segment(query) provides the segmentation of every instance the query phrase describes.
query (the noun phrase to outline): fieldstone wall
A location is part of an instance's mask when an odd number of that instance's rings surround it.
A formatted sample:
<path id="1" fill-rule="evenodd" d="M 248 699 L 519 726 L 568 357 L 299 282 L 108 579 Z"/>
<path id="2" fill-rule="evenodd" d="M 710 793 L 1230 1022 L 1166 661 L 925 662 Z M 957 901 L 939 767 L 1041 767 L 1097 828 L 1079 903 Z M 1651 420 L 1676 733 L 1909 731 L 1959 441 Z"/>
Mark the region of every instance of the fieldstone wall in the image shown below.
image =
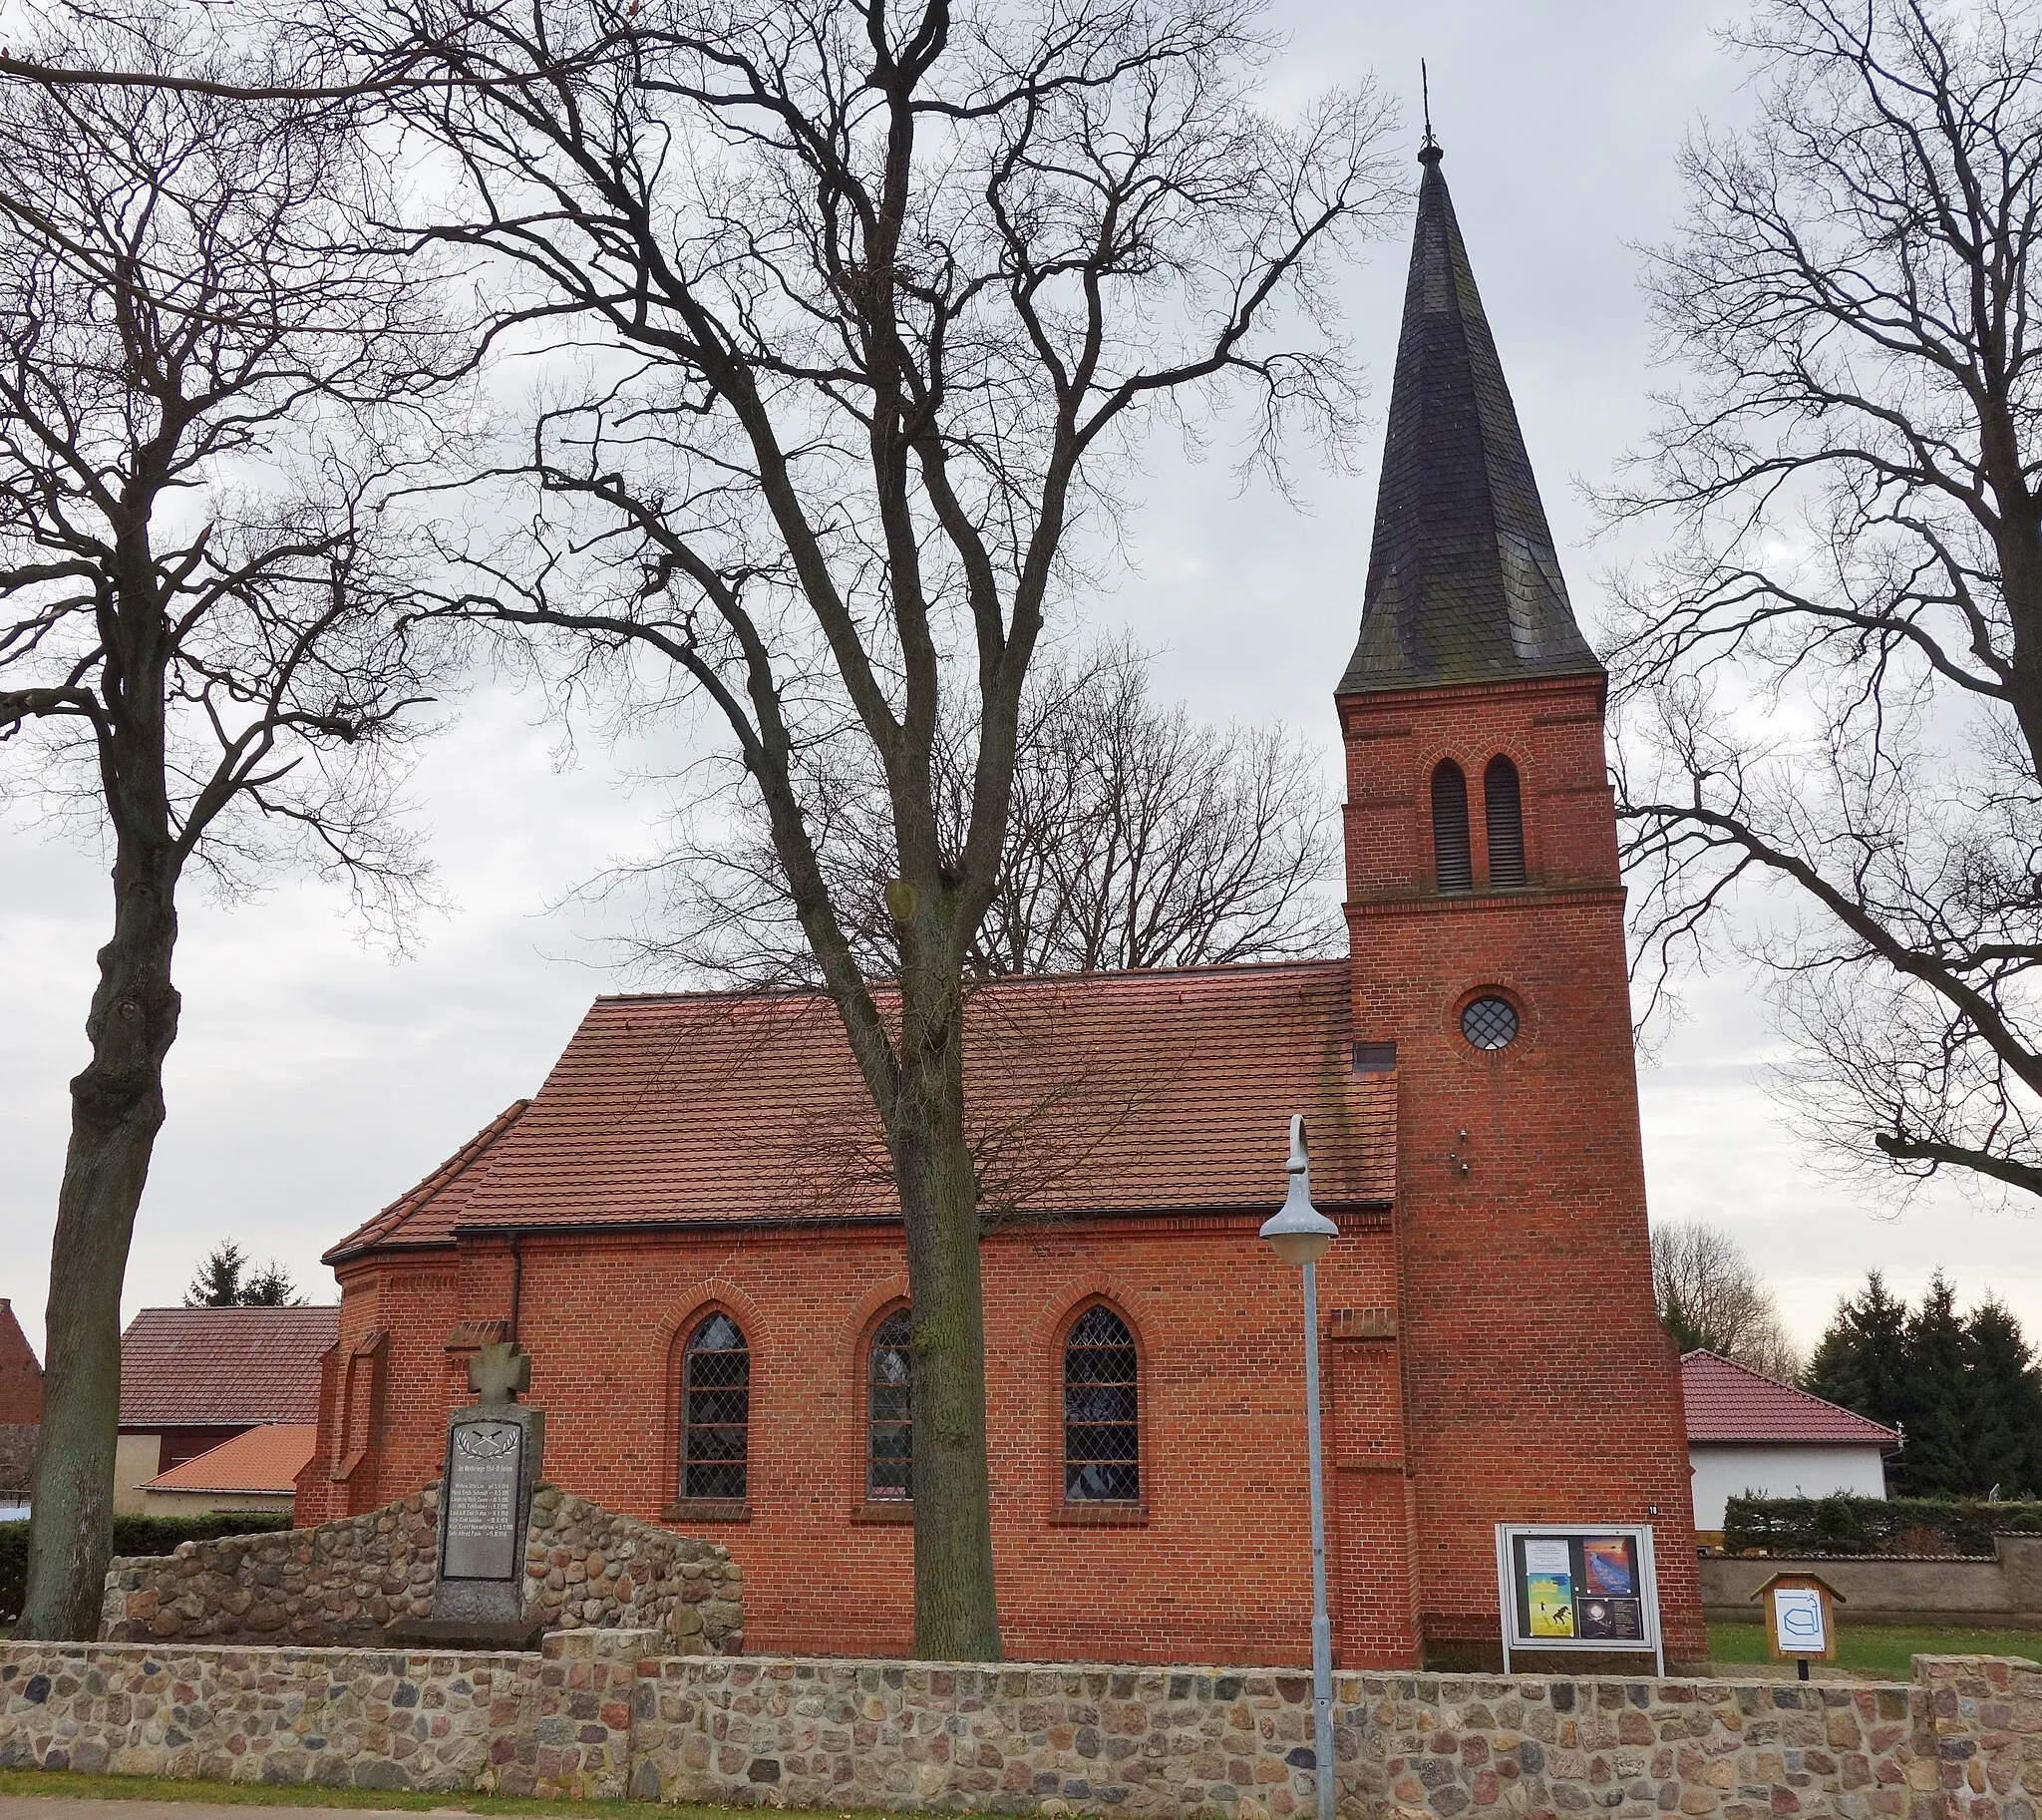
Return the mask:
<path id="1" fill-rule="evenodd" d="M 805 1807 L 954 1808 L 1138 1816 L 1212 1815 L 1271 1820 L 1313 1811 L 1315 1780 L 1309 1676 L 1293 1672 L 1026 1667 L 978 1669 L 902 1663 L 740 1661 L 663 1663 L 634 1735 L 632 1792 L 640 1797 L 736 1804 L 767 1798 Z M 1937 1745 L 1921 1690 L 1902 1685 L 1344 1674 L 1336 1679 L 1335 1742 L 1343 1814 L 1375 1820 L 1499 1820 L 1596 1813 L 1629 1820 L 1672 1813 L 1740 1820 L 1787 1814 L 1940 1816 Z"/>
<path id="2" fill-rule="evenodd" d="M 771 1805 L 1102 1816 L 1102 1820 L 1272 1820 L 1311 1812 L 1314 1774 L 1309 1677 L 1297 1672 L 660 1656 L 657 1633 L 588 1629 L 549 1637 L 540 1655 L 179 1645 L 0 1643 L 0 1764 L 287 1782 Z M 2033 1820 L 2042 1791 L 2042 1666 L 1997 1658 L 1917 1657 L 1913 1684 L 1362 1674 L 1338 1676 L 1335 1733 L 1342 1820 L 1562 1820 L 1562 1816 L 1981 1820 Z"/>
<path id="3" fill-rule="evenodd" d="M 434 1485 L 375 1511 L 302 1530 L 181 1543 L 170 1557 L 117 1558 L 108 1576 L 100 1634 L 106 1641 L 210 1641 L 381 1644 L 391 1627 L 430 1615 L 436 1562 L 439 1488 Z M 743 1647 L 742 1573 L 724 1546 L 686 1537 L 616 1513 L 549 1484 L 534 1495 L 527 1539 L 523 1609 L 549 1632 L 592 1629 L 653 1632 L 667 1651 L 734 1652 Z"/>
<path id="4" fill-rule="evenodd" d="M 407 1653 L 387 1650 L 34 1643 L 0 1644 L 0 1766 L 392 1789 L 489 1790 L 573 1798 L 617 1797 L 627 1781 L 631 1692 L 642 1651 L 658 1641 L 651 1634 L 586 1631 L 547 1638 L 540 1653 Z"/>
<path id="5" fill-rule="evenodd" d="M 1913 1657 L 1915 1678 L 1924 1686 L 1939 1759 L 1946 1820 L 2034 1820 L 2042 1798 L 2042 1666 L 2028 1660 L 1969 1656 Z"/>

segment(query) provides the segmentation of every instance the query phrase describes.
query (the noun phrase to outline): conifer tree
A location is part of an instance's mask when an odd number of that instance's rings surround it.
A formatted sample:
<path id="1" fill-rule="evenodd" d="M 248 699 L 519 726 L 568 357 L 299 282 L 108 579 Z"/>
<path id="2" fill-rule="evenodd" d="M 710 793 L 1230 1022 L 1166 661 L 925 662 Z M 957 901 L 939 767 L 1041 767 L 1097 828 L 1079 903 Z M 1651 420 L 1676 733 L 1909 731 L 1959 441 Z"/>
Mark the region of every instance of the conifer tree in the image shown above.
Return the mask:
<path id="1" fill-rule="evenodd" d="M 1911 1413 L 1906 1446 L 1888 1469 L 1889 1486 L 1895 1495 L 1919 1497 L 1964 1497 L 1985 1489 L 1976 1485 L 1970 1442 L 1977 1425 L 1974 1391 L 1968 1368 L 1965 1322 L 1956 1307 L 1954 1288 L 1939 1271 L 1932 1278 L 1906 1328 L 1907 1400 Z"/>
<path id="2" fill-rule="evenodd" d="M 1995 1296 L 1989 1296 L 1966 1319 L 1964 1340 L 1971 1383 L 1974 1425 L 1969 1448 L 1975 1494 L 2006 1499 L 2042 1495 L 2042 1373 L 2013 1313 Z"/>
<path id="3" fill-rule="evenodd" d="M 1912 1313 L 1904 1298 L 1891 1296 L 1875 1271 L 1859 1296 L 1843 1298 L 1802 1380 L 1803 1389 L 1904 1431 L 1905 1447 L 1887 1463 L 1888 1488 L 1893 1496 L 1976 1498 L 2042 1495 L 2042 1370 L 2012 1311 L 1991 1294 L 1967 1315 L 1958 1314 L 1954 1287 L 1938 1273 Z"/>
<path id="4" fill-rule="evenodd" d="M 1911 1413 L 1908 1404 L 1907 1302 L 1888 1293 L 1879 1272 L 1870 1272 L 1862 1294 L 1840 1297 L 1837 1310 L 1802 1379 L 1803 1389 L 1889 1426 L 1905 1426 Z"/>

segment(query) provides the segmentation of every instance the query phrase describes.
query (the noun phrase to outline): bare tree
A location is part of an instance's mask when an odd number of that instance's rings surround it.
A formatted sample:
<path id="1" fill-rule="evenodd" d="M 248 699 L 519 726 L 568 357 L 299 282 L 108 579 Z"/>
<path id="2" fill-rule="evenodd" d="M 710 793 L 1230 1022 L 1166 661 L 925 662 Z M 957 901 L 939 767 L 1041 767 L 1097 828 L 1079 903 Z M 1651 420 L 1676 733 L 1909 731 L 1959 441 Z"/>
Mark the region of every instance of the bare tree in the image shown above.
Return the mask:
<path id="1" fill-rule="evenodd" d="M 0 750 L 17 795 L 77 824 L 112 854 L 113 920 L 87 1022 L 91 1060 L 76 1080 L 52 1257 L 44 1410 L 22 1636 L 92 1638 L 108 1559 L 120 1369 L 119 1306 L 130 1239 L 165 1107 L 161 1079 L 180 1013 L 172 975 L 179 886 L 194 869 L 228 893 L 252 889 L 279 863 L 296 858 L 344 879 L 373 917 L 394 915 L 420 881 L 418 859 L 388 818 L 409 714 L 431 688 L 429 649 L 397 626 L 408 563 L 383 522 L 405 427 L 389 400 L 417 390 L 424 274 L 402 278 L 348 240 L 337 203 L 362 177 L 340 124 L 291 105 L 260 108 L 146 87 L 71 88 L 0 84 Z M 88 40 L 48 46 L 51 56 L 131 70 L 226 70 L 187 42 L 101 15 Z"/>
<path id="2" fill-rule="evenodd" d="M 1682 1352 L 1702 1347 L 1784 1382 L 1794 1383 L 1802 1371 L 1803 1359 L 1786 1330 L 1773 1293 L 1734 1239 L 1721 1228 L 1699 1221 L 1673 1221 L 1654 1225 L 1650 1237 L 1655 1288 L 1661 1318 Z"/>
<path id="3" fill-rule="evenodd" d="M 1146 654 L 1124 639 L 1040 658 L 1023 695 L 1007 841 L 990 908 L 966 954 L 967 977 L 1223 964 L 1333 952 L 1341 933 L 1337 900 L 1324 889 L 1337 870 L 1332 805 L 1309 748 L 1276 728 L 1211 727 L 1153 699 Z M 616 869 L 598 882 L 598 896 L 632 887 L 650 900 L 624 946 L 632 969 L 647 977 L 701 977 L 728 984 L 821 983 L 756 794 L 740 783 L 729 820 L 713 820 L 692 800 L 673 817 L 673 837 L 653 860 Z M 866 978 L 891 979 L 900 959 L 883 886 L 897 869 L 886 782 L 867 742 L 850 739 L 823 745 L 806 762 L 801 785 L 823 868 Z M 946 725 L 935 752 L 944 850 L 961 849 L 971 806 L 971 728 Z"/>
<path id="4" fill-rule="evenodd" d="M 1271 458 L 1292 426 L 1339 442 L 1353 416 L 1318 274 L 1390 202 L 1377 148 L 1383 114 L 1367 94 L 1328 97 L 1285 126 L 1258 110 L 1253 83 L 1267 47 L 1252 0 L 767 0 L 735 8 L 698 0 L 388 0 L 381 10 L 333 8 L 329 28 L 367 70 L 403 63 L 428 78 L 399 104 L 459 169 L 469 213 L 433 223 L 440 238 L 497 252 L 526 320 L 556 325 L 544 409 L 520 466 L 537 487 L 529 546 L 491 553 L 463 609 L 523 628 L 593 689 L 625 670 L 709 708 L 757 791 L 800 924 L 887 1135 L 913 1296 L 916 1650 L 980 1660 L 999 1653 L 988 1510 L 977 1209 L 963 1104 L 961 984 L 1003 873 L 1026 680 L 1049 608 L 1072 589 L 1079 546 L 1106 534 L 1137 436 L 1248 392 L 1254 451 Z M 893 857 L 882 895 L 897 955 L 898 1015 L 881 1015 L 803 781 L 803 749 L 851 733 L 884 774 Z M 945 726 L 971 726 L 969 814 L 944 817 Z M 510 80 L 566 63 L 576 72 L 546 82 Z M 617 54 L 580 61 L 621 32 Z"/>
<path id="5" fill-rule="evenodd" d="M 1665 559 L 1623 585 L 1624 632 L 1613 661 L 1622 729 L 1620 795 L 1642 967 L 1657 991 L 1727 936 L 1720 915 L 1735 903 L 1760 930 L 1744 943 L 1768 973 L 1797 1056 L 1791 1084 L 1815 1131 L 1881 1175 L 1920 1179 L 1942 1172 L 2042 1192 L 2035 975 L 2042 953 L 2042 512 L 2037 250 L 2042 250 L 2042 18 L 2032 0 L 1989 0 L 1959 9 L 1915 0 L 1768 0 L 1730 42 L 1757 65 L 1757 122 L 1746 134 L 1698 137 L 1682 160 L 1690 206 L 1681 236 L 1653 256 L 1649 288 L 1668 356 L 1686 370 L 1628 488 L 1606 502 L 1619 520 L 1649 513 L 1671 525 Z"/>

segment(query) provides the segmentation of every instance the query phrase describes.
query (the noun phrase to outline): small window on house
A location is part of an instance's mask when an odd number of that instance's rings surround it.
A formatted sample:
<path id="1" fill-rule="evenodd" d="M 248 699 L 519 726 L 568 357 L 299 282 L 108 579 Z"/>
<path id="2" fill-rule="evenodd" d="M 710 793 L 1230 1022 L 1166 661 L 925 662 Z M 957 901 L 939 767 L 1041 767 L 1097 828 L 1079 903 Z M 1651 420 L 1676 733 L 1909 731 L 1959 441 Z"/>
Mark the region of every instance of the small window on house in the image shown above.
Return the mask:
<path id="1" fill-rule="evenodd" d="M 1485 771 L 1484 782 L 1489 882 L 1492 889 L 1522 888 L 1527 882 L 1527 874 L 1520 780 L 1517 768 L 1509 758 L 1500 755 L 1492 759 Z"/>
<path id="2" fill-rule="evenodd" d="M 1095 1304 L 1072 1327 L 1065 1344 L 1064 1379 L 1065 1495 L 1071 1502 L 1132 1501 L 1140 1497 L 1137 1353 L 1128 1325 L 1108 1307 Z"/>
<path id="3" fill-rule="evenodd" d="M 701 1320 L 686 1344 L 683 1372 L 684 1434 L 681 1497 L 688 1499 L 744 1499 L 747 1488 L 749 1413 L 749 1349 L 741 1329 L 729 1315 L 718 1310 Z"/>
<path id="4" fill-rule="evenodd" d="M 866 1495 L 869 1500 L 905 1500 L 911 1496 L 911 1328 L 909 1310 L 900 1307 L 887 1317 L 874 1332 L 868 1355 L 867 1452 Z"/>

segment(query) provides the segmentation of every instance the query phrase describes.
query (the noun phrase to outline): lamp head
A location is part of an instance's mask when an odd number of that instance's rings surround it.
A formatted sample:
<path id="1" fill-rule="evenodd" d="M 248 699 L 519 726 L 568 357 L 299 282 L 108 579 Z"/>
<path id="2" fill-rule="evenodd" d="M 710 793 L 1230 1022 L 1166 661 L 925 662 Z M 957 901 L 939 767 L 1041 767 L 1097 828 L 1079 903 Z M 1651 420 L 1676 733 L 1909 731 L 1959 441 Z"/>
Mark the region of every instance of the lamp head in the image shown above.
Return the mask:
<path id="1" fill-rule="evenodd" d="M 1317 1262 L 1330 1247 L 1337 1235 L 1337 1226 L 1315 1209 L 1310 1200 L 1308 1150 L 1301 1115 L 1291 1120 L 1288 1193 L 1282 1207 L 1259 1230 L 1281 1262 L 1299 1267 Z"/>

